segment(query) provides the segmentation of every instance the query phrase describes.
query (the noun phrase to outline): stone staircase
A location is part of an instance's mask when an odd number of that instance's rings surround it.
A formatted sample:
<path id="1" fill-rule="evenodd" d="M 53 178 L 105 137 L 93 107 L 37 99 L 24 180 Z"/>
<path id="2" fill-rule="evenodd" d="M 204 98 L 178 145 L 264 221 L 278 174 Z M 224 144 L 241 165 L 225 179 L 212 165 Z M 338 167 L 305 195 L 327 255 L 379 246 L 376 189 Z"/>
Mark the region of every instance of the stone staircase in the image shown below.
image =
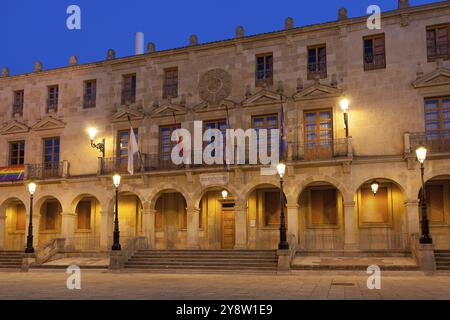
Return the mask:
<path id="1" fill-rule="evenodd" d="M 434 255 L 435 253 L 435 257 L 436 267 L 437 271 L 450 271 L 450 250 L 435 250 Z"/>
<path id="2" fill-rule="evenodd" d="M 163 271 L 171 271 L 222 272 L 276 272 L 277 268 L 277 255 L 276 250 L 138 250 L 125 264 L 125 269 L 130 270 Z"/>
<path id="3" fill-rule="evenodd" d="M 0 251 L 0 269 L 20 269 L 22 265 L 22 259 L 24 255 L 24 253 L 19 251 Z"/>

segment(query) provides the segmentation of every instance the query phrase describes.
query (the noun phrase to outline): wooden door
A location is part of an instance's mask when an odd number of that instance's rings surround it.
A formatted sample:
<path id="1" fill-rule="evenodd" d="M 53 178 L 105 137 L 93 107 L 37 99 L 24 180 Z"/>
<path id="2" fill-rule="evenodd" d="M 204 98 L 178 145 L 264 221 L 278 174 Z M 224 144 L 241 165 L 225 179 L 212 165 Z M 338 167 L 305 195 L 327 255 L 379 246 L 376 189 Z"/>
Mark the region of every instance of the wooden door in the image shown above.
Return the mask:
<path id="1" fill-rule="evenodd" d="M 234 206 L 227 206 L 223 205 L 222 210 L 222 248 L 225 249 L 231 249 L 234 247 L 235 241 L 235 219 Z"/>

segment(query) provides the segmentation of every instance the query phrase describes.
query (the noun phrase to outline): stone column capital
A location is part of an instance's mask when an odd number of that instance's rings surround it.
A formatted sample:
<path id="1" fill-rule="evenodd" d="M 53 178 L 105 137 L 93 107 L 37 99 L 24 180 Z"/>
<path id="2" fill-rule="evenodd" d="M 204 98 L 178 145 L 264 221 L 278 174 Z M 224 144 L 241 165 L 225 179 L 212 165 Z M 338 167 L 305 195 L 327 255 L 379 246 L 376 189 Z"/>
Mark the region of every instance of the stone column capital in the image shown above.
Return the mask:
<path id="1" fill-rule="evenodd" d="M 68 212 L 62 212 L 61 215 L 63 217 L 75 217 L 77 214 L 76 213 Z"/>
<path id="2" fill-rule="evenodd" d="M 418 207 L 420 202 L 418 199 L 407 199 L 409 200 L 405 200 L 404 203 L 405 206 L 411 206 Z"/>
<path id="3" fill-rule="evenodd" d="M 355 201 L 344 201 L 343 203 L 344 207 L 354 207 L 355 205 Z"/>
<path id="4" fill-rule="evenodd" d="M 286 206 L 289 211 L 291 209 L 294 210 L 299 208 L 299 205 L 297 204 L 287 204 Z"/>

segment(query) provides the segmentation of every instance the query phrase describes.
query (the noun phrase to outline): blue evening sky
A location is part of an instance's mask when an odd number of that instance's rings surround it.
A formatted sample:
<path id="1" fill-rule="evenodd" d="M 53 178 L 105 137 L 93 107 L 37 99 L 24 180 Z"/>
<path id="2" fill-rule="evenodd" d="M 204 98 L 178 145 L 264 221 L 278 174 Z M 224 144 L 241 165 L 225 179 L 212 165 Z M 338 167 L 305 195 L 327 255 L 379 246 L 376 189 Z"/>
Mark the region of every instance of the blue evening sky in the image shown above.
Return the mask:
<path id="1" fill-rule="evenodd" d="M 41 60 L 45 69 L 66 66 L 70 55 L 76 55 L 81 63 L 91 62 L 105 59 L 107 48 L 114 48 L 118 57 L 134 54 L 134 35 L 137 30 L 145 33 L 145 42 L 151 41 L 155 43 L 157 50 L 167 49 L 186 45 L 190 34 L 197 34 L 200 43 L 220 40 L 233 37 L 236 25 L 244 25 L 246 35 L 268 32 L 283 29 L 284 19 L 289 16 L 295 19 L 295 27 L 335 20 L 339 7 L 347 7 L 350 17 L 362 16 L 366 14 L 367 7 L 372 4 L 379 5 L 383 12 L 397 8 L 397 0 L 215 0 L 70 0 L 0 0 L 0 33 L 1 37 L 0 58 L 0 67 L 8 66 L 12 75 L 32 71 L 35 59 Z M 81 7 L 82 30 L 69 31 L 66 26 L 66 8 L 73 3 Z M 410 0 L 411 5 L 419 5 L 439 1 L 433 0 Z"/>

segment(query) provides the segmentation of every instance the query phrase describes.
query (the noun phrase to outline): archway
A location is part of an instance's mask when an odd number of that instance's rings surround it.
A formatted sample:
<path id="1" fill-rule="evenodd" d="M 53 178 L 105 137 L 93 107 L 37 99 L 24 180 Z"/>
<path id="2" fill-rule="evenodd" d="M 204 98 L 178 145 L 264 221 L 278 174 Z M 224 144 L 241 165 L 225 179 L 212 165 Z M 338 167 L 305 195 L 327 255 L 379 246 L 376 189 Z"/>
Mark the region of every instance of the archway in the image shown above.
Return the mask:
<path id="1" fill-rule="evenodd" d="M 3 203 L 0 207 L 0 218 L 2 215 L 5 219 L 4 224 L 0 226 L 3 230 L 0 233 L 1 238 L 0 241 L 0 250 L 13 251 L 22 251 L 24 248 L 26 243 L 27 229 L 27 214 L 25 205 L 19 198 L 10 198 Z"/>
<path id="2" fill-rule="evenodd" d="M 120 239 L 122 246 L 131 238 L 143 235 L 143 220 L 142 222 L 143 214 L 142 216 L 143 206 L 141 200 L 135 193 L 127 191 L 119 192 L 119 217 Z M 109 242 L 111 245 L 113 242 L 113 222 L 114 216 L 111 216 L 112 227 L 110 231 Z"/>
<path id="3" fill-rule="evenodd" d="M 39 222 L 39 228 L 38 245 L 40 246 L 55 238 L 61 237 L 62 214 L 62 207 L 60 202 L 56 198 L 49 196 L 37 202 L 42 204 L 37 206 L 38 212 L 40 213 Z"/>
<path id="4" fill-rule="evenodd" d="M 227 189 L 223 187 L 218 186 L 216 187 L 211 187 L 203 191 L 200 199 L 199 206 L 200 210 L 199 217 L 200 246 L 205 248 L 224 249 L 232 249 L 235 245 L 236 232 L 235 205 L 234 195 Z"/>
<path id="5" fill-rule="evenodd" d="M 402 251 L 408 248 L 409 243 L 405 205 L 405 193 L 403 189 L 399 184 L 392 180 L 384 178 L 377 178 L 366 181 L 358 188 L 354 197 L 357 226 L 359 233 L 359 246 L 362 251 L 391 250 L 397 250 Z"/>
<path id="6" fill-rule="evenodd" d="M 157 249 L 180 249 L 186 247 L 187 239 L 187 202 L 183 195 L 179 192 L 175 192 L 172 190 L 168 190 L 160 193 L 155 203 L 154 211 L 155 209 L 155 244 Z"/>
<path id="7" fill-rule="evenodd" d="M 305 187 L 301 192 L 298 198 L 299 214 L 299 247 L 303 250 L 307 251 L 328 250 L 344 250 L 344 224 L 343 197 L 340 191 L 333 185 L 327 182 L 312 182 Z"/>
<path id="8" fill-rule="evenodd" d="M 74 208 L 75 216 L 73 245 L 75 250 L 84 251 L 95 251 L 100 249 L 101 216 L 101 205 L 99 201 L 94 195 L 87 194 L 77 196 L 72 203 L 72 207 Z"/>
<path id="9" fill-rule="evenodd" d="M 248 194 L 247 203 L 248 210 L 247 211 L 248 221 L 249 221 L 247 230 L 249 247 L 260 249 L 276 249 L 278 246 L 280 238 L 279 234 L 280 222 L 280 213 L 281 209 L 280 200 L 280 191 L 279 187 L 272 184 L 261 184 L 252 188 Z M 289 222 L 287 218 L 286 197 L 284 194 L 284 209 L 286 221 L 286 227 Z"/>
<path id="10" fill-rule="evenodd" d="M 450 175 L 442 175 L 440 176 L 436 176 L 430 179 L 425 182 L 425 190 L 428 218 L 429 220 L 430 232 L 435 248 L 439 250 L 450 250 Z M 420 222 L 422 219 L 421 206 L 419 204 L 419 212 Z M 420 202 L 422 198 L 421 191 L 420 189 L 418 196 Z"/>

